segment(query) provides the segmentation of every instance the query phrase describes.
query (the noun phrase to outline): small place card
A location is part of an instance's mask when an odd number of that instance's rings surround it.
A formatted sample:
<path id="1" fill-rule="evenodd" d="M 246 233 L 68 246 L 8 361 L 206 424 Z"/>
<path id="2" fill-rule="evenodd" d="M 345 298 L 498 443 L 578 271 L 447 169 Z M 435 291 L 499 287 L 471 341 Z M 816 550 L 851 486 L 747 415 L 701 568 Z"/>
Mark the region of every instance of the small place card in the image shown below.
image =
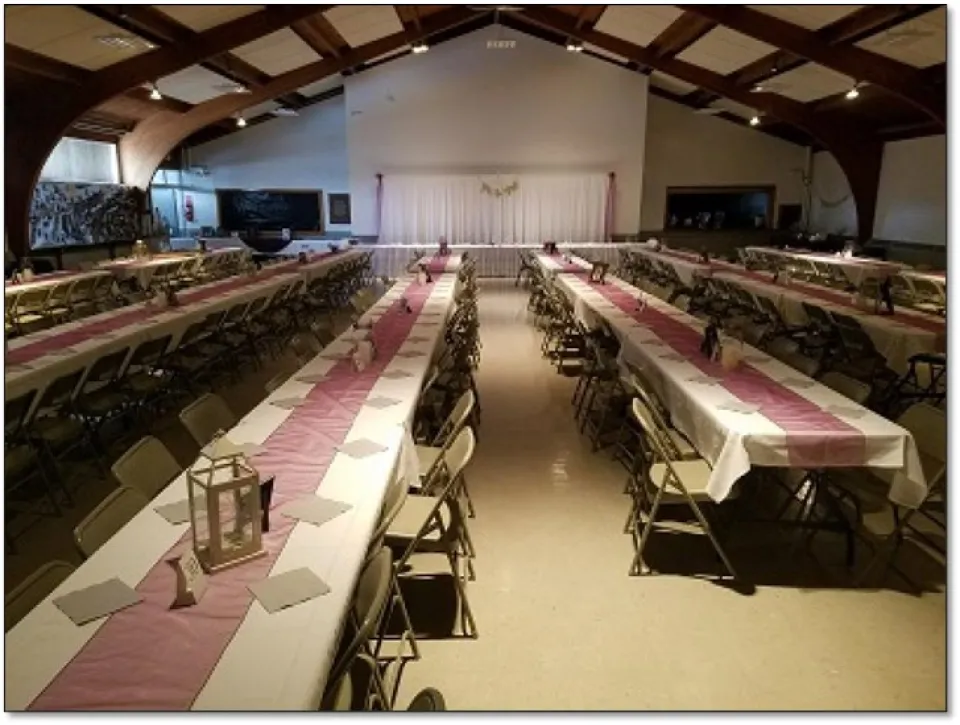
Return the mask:
<path id="1" fill-rule="evenodd" d="M 318 356 L 323 359 L 338 362 L 347 359 L 351 353 L 347 352 L 345 353 L 325 353 Z"/>
<path id="2" fill-rule="evenodd" d="M 177 588 L 176 597 L 171 608 L 177 608 L 193 606 L 197 604 L 203 596 L 207 587 L 207 576 L 201 566 L 194 550 L 191 548 L 182 556 L 169 562 L 174 567 L 177 577 Z"/>
<path id="3" fill-rule="evenodd" d="M 397 399 L 379 396 L 365 401 L 363 405 L 380 409 L 384 409 L 399 404 L 401 401 Z"/>
<path id="4" fill-rule="evenodd" d="M 307 401 L 301 398 L 285 398 L 287 399 L 274 400 L 270 401 L 271 404 L 282 409 L 292 410 L 306 403 Z"/>
<path id="5" fill-rule="evenodd" d="M 750 354 L 742 356 L 742 361 L 748 364 L 769 364 L 774 359 L 768 356 L 756 355 L 748 355 Z"/>
<path id="6" fill-rule="evenodd" d="M 265 579 L 250 585 L 249 589 L 267 612 L 271 614 L 324 595 L 331 591 L 330 587 L 308 568 L 303 567 Z"/>
<path id="7" fill-rule="evenodd" d="M 410 358 L 424 357 L 425 353 L 421 351 L 409 350 L 411 351 L 405 351 L 397 352 L 396 355 L 397 357 Z"/>
<path id="8" fill-rule="evenodd" d="M 366 438 L 361 438 L 337 446 L 338 451 L 356 459 L 361 459 L 389 450 L 386 446 Z"/>
<path id="9" fill-rule="evenodd" d="M 696 384 L 711 385 L 715 385 L 719 382 L 716 378 L 706 375 L 696 375 L 685 379 L 687 383 L 688 382 Z"/>
<path id="10" fill-rule="evenodd" d="M 813 387 L 817 384 L 812 380 L 806 378 L 788 377 L 777 381 L 782 385 L 793 388 L 804 389 L 808 389 Z"/>
<path id="11" fill-rule="evenodd" d="M 104 582 L 76 591 L 53 600 L 53 604 L 56 606 L 78 626 L 82 625 L 139 603 L 143 599 L 138 593 L 118 578 L 113 578 Z"/>
<path id="12" fill-rule="evenodd" d="M 75 348 L 71 347 L 62 347 L 45 353 L 45 355 L 50 356 L 68 356 L 76 354 L 78 352 Z"/>
<path id="13" fill-rule="evenodd" d="M 841 418 L 860 419 L 867 415 L 868 412 L 865 408 L 840 405 L 826 405 L 821 409 L 825 412 Z"/>
<path id="14" fill-rule="evenodd" d="M 755 413 L 759 411 L 760 407 L 757 405 L 736 401 L 729 401 L 716 407 L 721 410 L 738 413 L 747 415 Z"/>
<path id="15" fill-rule="evenodd" d="M 383 373 L 380 377 L 391 379 L 399 379 L 413 377 L 413 373 L 403 370 L 392 370 Z"/>
<path id="16" fill-rule="evenodd" d="M 412 336 L 407 338 L 406 342 L 411 343 L 416 343 L 429 342 L 429 338 L 418 336 Z"/>
<path id="17" fill-rule="evenodd" d="M 353 507 L 348 503 L 316 496 L 310 496 L 288 503 L 279 509 L 279 513 L 286 517 L 296 519 L 319 526 L 339 516 Z"/>
<path id="18" fill-rule="evenodd" d="M 683 355 L 679 353 L 675 352 L 670 352 L 657 355 L 658 359 L 666 361 L 679 362 L 686 362 L 687 358 Z"/>
<path id="19" fill-rule="evenodd" d="M 311 374 L 306 374 L 300 375 L 294 378 L 295 381 L 307 384 L 314 385 L 319 384 L 327 380 L 327 375 L 322 373 L 313 373 Z"/>

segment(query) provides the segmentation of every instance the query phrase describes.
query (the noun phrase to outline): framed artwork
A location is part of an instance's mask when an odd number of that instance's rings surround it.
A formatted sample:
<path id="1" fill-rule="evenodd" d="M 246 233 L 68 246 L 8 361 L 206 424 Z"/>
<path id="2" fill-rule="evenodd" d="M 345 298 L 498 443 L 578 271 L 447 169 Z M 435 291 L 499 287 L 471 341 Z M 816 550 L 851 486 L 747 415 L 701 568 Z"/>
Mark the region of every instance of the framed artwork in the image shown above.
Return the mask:
<path id="1" fill-rule="evenodd" d="M 329 207 L 329 224 L 351 224 L 351 218 L 350 196 L 346 193 L 328 193 Z"/>

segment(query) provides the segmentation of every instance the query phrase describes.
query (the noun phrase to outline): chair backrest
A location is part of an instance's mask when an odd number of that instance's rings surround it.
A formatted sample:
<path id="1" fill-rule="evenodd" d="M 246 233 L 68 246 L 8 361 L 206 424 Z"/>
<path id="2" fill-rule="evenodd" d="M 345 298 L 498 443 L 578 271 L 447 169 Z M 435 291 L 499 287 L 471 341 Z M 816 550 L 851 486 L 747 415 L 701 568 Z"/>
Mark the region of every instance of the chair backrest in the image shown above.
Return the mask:
<path id="1" fill-rule="evenodd" d="M 108 354 L 100 358 L 91 366 L 84 382 L 84 388 L 89 384 L 94 384 L 110 382 L 118 377 L 123 368 L 124 361 L 125 361 L 130 348 L 126 348 Z"/>
<path id="2" fill-rule="evenodd" d="M 236 425 L 237 420 L 235 416 L 221 397 L 212 393 L 206 393 L 181 411 L 179 418 L 198 445 L 202 447 L 211 441 L 218 431 L 226 431 Z"/>
<path id="3" fill-rule="evenodd" d="M 163 356 L 169 346 L 172 336 L 169 334 L 162 337 L 151 340 L 145 341 L 135 348 L 126 367 L 126 369 L 155 365 Z"/>
<path id="4" fill-rule="evenodd" d="M 918 298 L 939 303 L 944 303 L 944 295 L 941 287 L 931 280 L 916 276 L 913 280 L 913 288 Z"/>
<path id="5" fill-rule="evenodd" d="M 476 397 L 472 389 L 467 389 L 460 397 L 449 415 L 442 425 L 434 441 L 435 446 L 444 446 L 452 441 L 472 414 L 476 401 Z"/>
<path id="6" fill-rule="evenodd" d="M 864 405 L 870 396 L 871 392 L 871 387 L 866 383 L 854 379 L 844 374 L 837 371 L 829 371 L 820 378 L 820 382 L 824 385 L 841 394 L 860 405 Z"/>
<path id="7" fill-rule="evenodd" d="M 446 471 L 451 480 L 457 479 L 472 459 L 476 446 L 476 437 L 471 427 L 464 426 L 453 441 L 442 454 Z"/>
<path id="8" fill-rule="evenodd" d="M 37 390 L 30 390 L 25 393 L 18 396 L 16 398 L 5 400 L 5 417 L 4 421 L 5 437 L 5 442 L 10 442 L 17 437 L 26 421 L 36 396 Z"/>
<path id="9" fill-rule="evenodd" d="M 150 502 L 139 490 L 126 486 L 122 486 L 114 491 L 87 516 L 78 525 L 74 530 L 74 539 L 81 553 L 86 557 L 91 556 Z"/>
<path id="10" fill-rule="evenodd" d="M 164 444 L 158 439 L 152 436 L 145 436 L 129 448 L 111 467 L 111 471 L 121 485 L 138 489 L 146 496 L 151 499 L 155 496 L 182 472 L 182 468 Z"/>
<path id="11" fill-rule="evenodd" d="M 74 281 L 67 281 L 54 285 L 45 301 L 45 307 L 50 308 L 64 306 L 68 304 L 70 300 L 72 290 L 75 283 Z"/>
<path id="12" fill-rule="evenodd" d="M 296 334 L 291 339 L 289 343 L 295 354 L 300 358 L 304 360 L 311 359 L 320 353 L 323 349 L 315 336 Z"/>
<path id="13" fill-rule="evenodd" d="M 632 406 L 632 413 L 640 424 L 645 435 L 645 439 L 651 449 L 652 457 L 651 463 L 660 463 L 665 465 L 669 475 L 664 477 L 664 482 L 669 481 L 681 487 L 682 482 L 672 465 L 672 461 L 676 460 L 669 449 L 669 437 L 663 428 L 658 423 L 650 407 L 644 404 L 639 398 L 634 398 Z"/>
<path id="14" fill-rule="evenodd" d="M 83 368 L 63 375 L 56 379 L 44 390 L 37 407 L 37 411 L 53 408 L 59 408 L 71 400 L 77 390 L 84 372 Z"/>
<path id="15" fill-rule="evenodd" d="M 38 311 L 42 308 L 51 291 L 51 287 L 41 287 L 39 288 L 27 289 L 20 292 L 16 300 L 16 310 L 17 314 Z"/>
<path id="16" fill-rule="evenodd" d="M 290 378 L 291 373 L 287 371 L 282 371 L 276 375 L 264 384 L 264 389 L 267 395 L 271 394 L 285 383 Z"/>
<path id="17" fill-rule="evenodd" d="M 93 292 L 98 282 L 97 276 L 90 276 L 88 277 L 82 277 L 76 280 L 70 291 L 70 302 L 76 302 L 87 301 L 92 299 Z"/>
<path id="18" fill-rule="evenodd" d="M 5 609 L 4 613 L 5 631 L 9 631 L 75 571 L 75 567 L 70 563 L 58 560 L 46 563 L 31 574 L 5 597 Z"/>
<path id="19" fill-rule="evenodd" d="M 947 462 L 947 416 L 945 411 L 926 403 L 916 403 L 911 406 L 895 421 L 911 433 L 917 446 L 927 483 L 932 488 L 944 476 Z"/>

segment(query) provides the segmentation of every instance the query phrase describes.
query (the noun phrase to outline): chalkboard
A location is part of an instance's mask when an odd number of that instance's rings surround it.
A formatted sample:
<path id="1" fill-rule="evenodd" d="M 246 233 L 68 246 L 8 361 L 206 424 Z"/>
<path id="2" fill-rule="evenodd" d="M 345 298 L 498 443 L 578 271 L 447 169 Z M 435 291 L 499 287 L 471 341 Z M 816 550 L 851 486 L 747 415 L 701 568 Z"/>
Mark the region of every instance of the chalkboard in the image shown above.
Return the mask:
<path id="1" fill-rule="evenodd" d="M 220 226 L 228 231 L 245 231 L 253 229 L 260 231 L 277 231 L 286 228 L 296 231 L 322 231 L 322 192 L 315 190 L 261 190 L 217 189 Z"/>

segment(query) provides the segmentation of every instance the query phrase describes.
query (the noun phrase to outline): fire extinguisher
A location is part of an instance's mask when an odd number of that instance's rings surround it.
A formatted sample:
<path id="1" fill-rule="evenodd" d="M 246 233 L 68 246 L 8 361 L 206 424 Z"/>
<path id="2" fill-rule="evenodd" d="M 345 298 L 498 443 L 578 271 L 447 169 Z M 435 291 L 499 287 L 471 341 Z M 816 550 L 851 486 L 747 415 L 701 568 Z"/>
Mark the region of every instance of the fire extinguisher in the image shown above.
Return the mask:
<path id="1" fill-rule="evenodd" d="M 194 222 L 194 206 L 192 196 L 188 195 L 185 195 L 184 200 L 184 214 L 186 222 Z"/>

